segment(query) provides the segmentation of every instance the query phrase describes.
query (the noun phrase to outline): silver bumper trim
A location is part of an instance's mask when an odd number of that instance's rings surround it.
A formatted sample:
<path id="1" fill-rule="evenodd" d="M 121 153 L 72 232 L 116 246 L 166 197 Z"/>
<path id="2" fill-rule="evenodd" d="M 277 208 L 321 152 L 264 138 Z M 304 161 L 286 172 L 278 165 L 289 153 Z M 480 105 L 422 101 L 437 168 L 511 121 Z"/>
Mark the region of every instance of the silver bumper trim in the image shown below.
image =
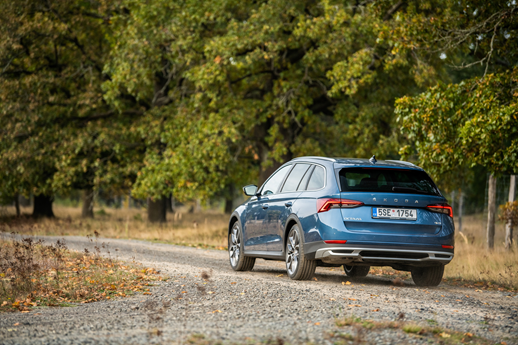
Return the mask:
<path id="1" fill-rule="evenodd" d="M 430 261 L 447 263 L 453 259 L 454 254 L 450 252 L 430 251 L 395 249 L 387 249 L 363 247 L 335 247 L 333 248 L 322 248 L 317 250 L 315 254 L 315 259 L 319 259 L 325 262 L 350 261 L 361 262 L 365 260 L 396 261 L 419 262 Z M 359 254 L 363 251 L 370 251 L 391 253 L 412 254 L 425 254 L 429 257 L 419 258 L 412 258 L 404 257 L 399 258 L 395 256 L 386 257 L 380 256 L 363 256 Z M 349 253 L 342 253 L 345 251 L 352 251 Z M 440 255 L 445 257 L 436 257 L 436 255 Z"/>

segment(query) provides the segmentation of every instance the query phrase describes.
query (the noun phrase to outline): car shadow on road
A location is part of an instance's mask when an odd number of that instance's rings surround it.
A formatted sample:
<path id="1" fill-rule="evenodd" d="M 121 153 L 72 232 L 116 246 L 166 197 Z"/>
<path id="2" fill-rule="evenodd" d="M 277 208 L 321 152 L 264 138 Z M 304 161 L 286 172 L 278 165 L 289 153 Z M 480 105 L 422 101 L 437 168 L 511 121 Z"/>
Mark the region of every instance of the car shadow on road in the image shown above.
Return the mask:
<path id="1" fill-rule="evenodd" d="M 396 280 L 391 280 L 383 277 L 371 276 L 356 278 L 349 277 L 344 274 L 336 273 L 331 273 L 316 272 L 313 279 L 310 281 L 318 282 L 333 283 L 342 285 L 342 283 L 350 282 L 353 285 L 361 284 L 375 286 L 391 286 L 415 288 L 414 284 L 408 281 Z M 288 279 L 285 269 L 269 267 L 259 267 L 254 268 L 252 272 L 257 273 L 269 278 L 282 279 Z"/>

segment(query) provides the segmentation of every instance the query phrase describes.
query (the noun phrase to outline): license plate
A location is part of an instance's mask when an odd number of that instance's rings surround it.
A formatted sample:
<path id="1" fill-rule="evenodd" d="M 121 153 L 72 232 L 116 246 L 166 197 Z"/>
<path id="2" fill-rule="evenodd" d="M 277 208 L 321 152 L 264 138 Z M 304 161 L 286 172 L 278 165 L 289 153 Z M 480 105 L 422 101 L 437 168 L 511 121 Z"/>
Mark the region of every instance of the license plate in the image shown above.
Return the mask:
<path id="1" fill-rule="evenodd" d="M 410 209 L 388 208 L 372 208 L 372 217 L 375 218 L 399 219 L 413 220 L 417 220 L 417 209 Z"/>

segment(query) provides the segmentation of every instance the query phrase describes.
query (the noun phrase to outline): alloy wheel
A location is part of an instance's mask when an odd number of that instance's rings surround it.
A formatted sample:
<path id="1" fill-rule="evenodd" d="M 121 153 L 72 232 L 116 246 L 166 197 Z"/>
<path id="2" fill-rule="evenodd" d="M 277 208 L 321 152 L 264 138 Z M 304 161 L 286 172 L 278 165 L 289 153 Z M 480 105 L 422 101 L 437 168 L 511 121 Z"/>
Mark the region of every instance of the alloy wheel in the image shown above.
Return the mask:
<path id="1" fill-rule="evenodd" d="M 230 239 L 229 253 L 231 264 L 234 268 L 238 265 L 240 252 L 240 244 L 239 227 L 236 226 L 232 229 Z"/>
<path id="2" fill-rule="evenodd" d="M 292 275 L 296 272 L 299 261 L 299 252 L 300 240 L 296 230 L 292 230 L 289 235 L 287 244 L 286 265 L 289 274 Z"/>

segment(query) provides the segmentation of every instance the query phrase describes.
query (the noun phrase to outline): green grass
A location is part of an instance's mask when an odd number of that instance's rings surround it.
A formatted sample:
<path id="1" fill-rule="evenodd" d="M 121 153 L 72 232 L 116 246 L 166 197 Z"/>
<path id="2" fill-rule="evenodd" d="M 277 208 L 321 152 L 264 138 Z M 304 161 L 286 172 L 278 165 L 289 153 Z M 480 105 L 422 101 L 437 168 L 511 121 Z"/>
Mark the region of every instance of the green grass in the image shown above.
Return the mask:
<path id="1" fill-rule="evenodd" d="M 405 333 L 416 333 L 414 334 L 420 333 L 423 331 L 423 327 L 422 327 L 418 325 L 409 323 L 403 326 L 402 329 Z"/>

